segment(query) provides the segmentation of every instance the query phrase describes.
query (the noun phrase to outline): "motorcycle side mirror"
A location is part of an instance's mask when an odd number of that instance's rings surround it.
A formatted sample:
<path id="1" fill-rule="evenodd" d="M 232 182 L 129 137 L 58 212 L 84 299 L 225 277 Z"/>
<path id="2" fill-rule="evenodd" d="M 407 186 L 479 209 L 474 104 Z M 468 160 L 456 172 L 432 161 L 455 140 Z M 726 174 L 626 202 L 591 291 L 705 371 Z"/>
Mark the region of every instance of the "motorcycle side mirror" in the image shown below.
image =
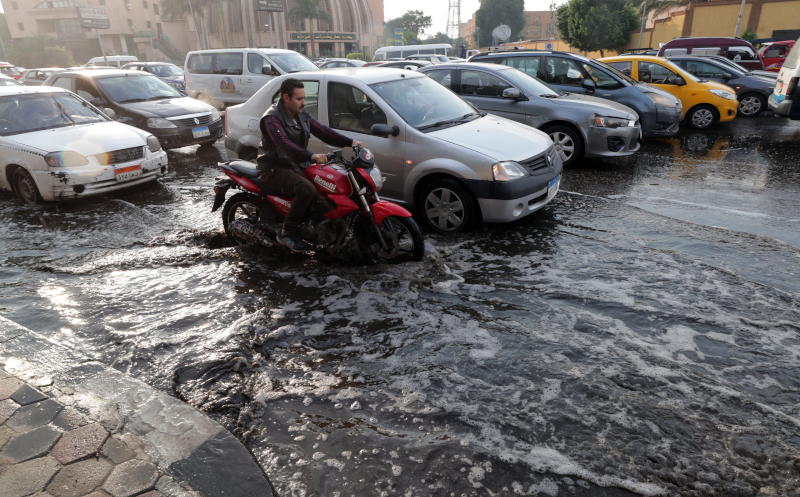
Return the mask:
<path id="1" fill-rule="evenodd" d="M 370 133 L 377 136 L 383 137 L 394 136 L 398 136 L 400 131 L 397 126 L 391 126 L 387 124 L 382 123 L 378 123 L 372 125 L 370 129 Z"/>

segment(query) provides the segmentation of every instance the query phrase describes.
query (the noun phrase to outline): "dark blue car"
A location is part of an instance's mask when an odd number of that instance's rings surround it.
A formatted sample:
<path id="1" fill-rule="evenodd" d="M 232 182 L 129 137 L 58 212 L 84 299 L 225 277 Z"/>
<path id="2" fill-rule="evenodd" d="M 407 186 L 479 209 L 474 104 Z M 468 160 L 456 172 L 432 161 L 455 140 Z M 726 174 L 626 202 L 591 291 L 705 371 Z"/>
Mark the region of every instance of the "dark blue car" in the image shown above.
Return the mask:
<path id="1" fill-rule="evenodd" d="M 487 62 L 508 65 L 539 79 L 560 91 L 581 94 L 589 94 L 623 104 L 635 110 L 639 116 L 642 130 L 644 136 L 672 136 L 678 131 L 682 111 L 681 102 L 669 93 L 649 85 L 640 83 L 605 64 L 573 53 L 553 51 L 515 51 L 496 51 L 477 54 L 470 58 L 470 62 Z"/>

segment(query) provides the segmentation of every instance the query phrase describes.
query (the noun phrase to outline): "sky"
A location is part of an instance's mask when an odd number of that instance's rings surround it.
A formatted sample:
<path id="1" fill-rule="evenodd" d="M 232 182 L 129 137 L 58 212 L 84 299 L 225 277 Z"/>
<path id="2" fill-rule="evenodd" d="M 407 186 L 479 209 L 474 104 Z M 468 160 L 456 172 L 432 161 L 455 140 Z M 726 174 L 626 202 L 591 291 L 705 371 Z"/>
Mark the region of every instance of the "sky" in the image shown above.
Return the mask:
<path id="1" fill-rule="evenodd" d="M 427 15 L 431 16 L 433 24 L 424 34 L 428 35 L 446 31 L 449 0 L 389 0 L 384 2 L 385 21 L 401 16 L 408 10 L 421 10 Z M 467 22 L 475 11 L 479 8 L 480 0 L 461 0 L 461 22 Z M 525 0 L 525 10 L 549 10 L 552 0 Z M 564 4 L 566 0 L 555 0 L 556 5 Z"/>

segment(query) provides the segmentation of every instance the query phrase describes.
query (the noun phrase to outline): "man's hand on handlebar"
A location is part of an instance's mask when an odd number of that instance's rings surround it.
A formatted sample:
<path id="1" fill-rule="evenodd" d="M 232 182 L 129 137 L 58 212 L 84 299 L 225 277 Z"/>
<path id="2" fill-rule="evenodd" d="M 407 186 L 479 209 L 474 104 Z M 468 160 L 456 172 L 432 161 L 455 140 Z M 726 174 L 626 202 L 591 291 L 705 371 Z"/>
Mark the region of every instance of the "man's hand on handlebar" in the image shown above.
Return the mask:
<path id="1" fill-rule="evenodd" d="M 362 142 L 355 140 L 353 140 L 351 145 L 353 148 L 358 147 L 364 148 L 365 146 Z"/>
<path id="2" fill-rule="evenodd" d="M 328 162 L 329 162 L 329 154 L 313 154 L 311 157 L 311 162 L 317 164 L 324 164 Z"/>

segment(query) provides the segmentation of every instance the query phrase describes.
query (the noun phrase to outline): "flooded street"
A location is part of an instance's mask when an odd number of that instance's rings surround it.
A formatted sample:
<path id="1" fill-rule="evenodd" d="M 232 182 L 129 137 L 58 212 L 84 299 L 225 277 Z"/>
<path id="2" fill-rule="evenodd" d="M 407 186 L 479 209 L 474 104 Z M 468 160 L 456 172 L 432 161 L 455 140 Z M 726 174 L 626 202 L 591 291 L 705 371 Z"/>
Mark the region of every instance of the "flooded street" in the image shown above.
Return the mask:
<path id="1" fill-rule="evenodd" d="M 515 224 L 489 226 L 454 238 L 426 234 L 428 254 L 423 262 L 392 266 L 344 266 L 276 250 L 236 248 L 224 237 L 219 213 L 210 213 L 216 162 L 225 156 L 222 148 L 198 154 L 194 147 L 170 152 L 170 175 L 159 183 L 87 201 L 34 208 L 19 206 L 10 195 L 0 196 L 0 217 L 6 228 L 0 238 L 0 313 L 188 402 L 218 420 L 248 446 L 272 480 L 278 495 L 287 497 L 438 496 L 789 496 L 800 495 L 800 128 L 800 123 L 765 117 L 739 120 L 706 132 L 683 131 L 676 138 L 648 141 L 632 159 L 589 163 L 563 172 L 562 191 L 546 209 Z"/>

